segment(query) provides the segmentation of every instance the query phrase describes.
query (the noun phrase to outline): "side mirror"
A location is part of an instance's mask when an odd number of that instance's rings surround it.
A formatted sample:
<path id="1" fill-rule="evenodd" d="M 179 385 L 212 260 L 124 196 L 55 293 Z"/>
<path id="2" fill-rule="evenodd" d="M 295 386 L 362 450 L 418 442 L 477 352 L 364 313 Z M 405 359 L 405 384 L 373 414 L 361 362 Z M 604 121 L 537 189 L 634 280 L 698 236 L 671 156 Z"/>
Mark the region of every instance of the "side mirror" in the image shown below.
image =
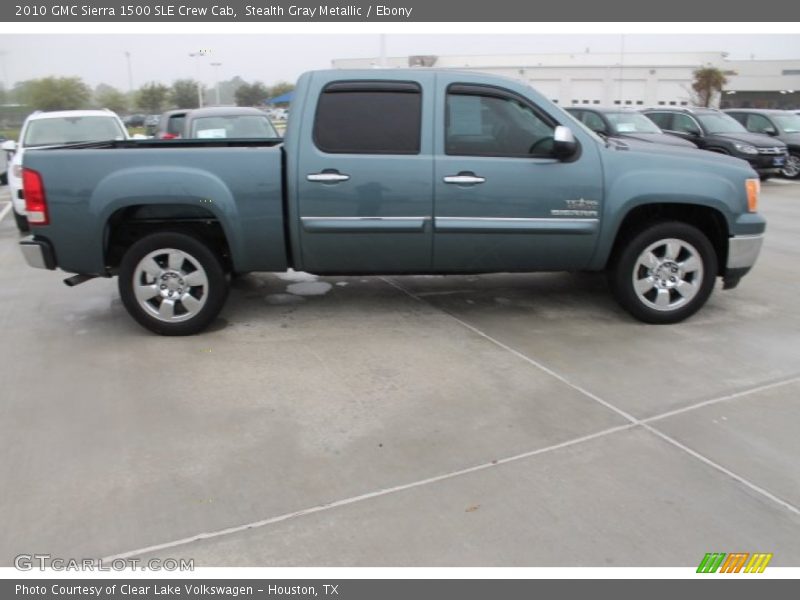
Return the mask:
<path id="1" fill-rule="evenodd" d="M 12 140 L 6 140 L 0 147 L 3 151 L 10 152 L 12 153 L 16 151 L 17 147 L 16 141 Z"/>
<path id="2" fill-rule="evenodd" d="M 774 128 L 770 127 L 770 128 L 765 129 L 764 128 L 763 133 L 770 136 L 777 136 L 778 134 L 777 130 Z"/>
<path id="3" fill-rule="evenodd" d="M 572 157 L 577 151 L 578 145 L 573 133 L 568 127 L 559 125 L 554 129 L 553 144 L 553 152 L 556 157 L 563 160 Z"/>

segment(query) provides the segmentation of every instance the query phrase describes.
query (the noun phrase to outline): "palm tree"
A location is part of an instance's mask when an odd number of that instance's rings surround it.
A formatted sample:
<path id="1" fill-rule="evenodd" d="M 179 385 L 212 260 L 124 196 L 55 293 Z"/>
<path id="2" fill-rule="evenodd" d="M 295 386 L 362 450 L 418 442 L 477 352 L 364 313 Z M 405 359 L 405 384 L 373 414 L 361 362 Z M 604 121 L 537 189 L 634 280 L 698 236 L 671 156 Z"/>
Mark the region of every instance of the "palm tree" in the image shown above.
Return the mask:
<path id="1" fill-rule="evenodd" d="M 705 107 L 709 107 L 715 95 L 720 92 L 728 81 L 723 71 L 715 67 L 704 67 L 693 71 L 694 80 L 692 84 L 692 89 L 697 93 L 698 105 Z"/>

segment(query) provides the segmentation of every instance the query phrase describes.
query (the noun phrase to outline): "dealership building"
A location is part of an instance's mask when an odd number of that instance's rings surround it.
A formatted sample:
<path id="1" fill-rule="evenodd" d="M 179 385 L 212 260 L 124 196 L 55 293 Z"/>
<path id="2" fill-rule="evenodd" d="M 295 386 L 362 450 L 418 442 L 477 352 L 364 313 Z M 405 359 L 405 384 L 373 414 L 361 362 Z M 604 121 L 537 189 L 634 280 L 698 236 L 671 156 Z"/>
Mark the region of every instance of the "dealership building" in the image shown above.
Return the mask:
<path id="1" fill-rule="evenodd" d="M 683 106 L 692 105 L 693 92 L 691 86 L 695 69 L 714 66 L 724 72 L 728 80 L 724 92 L 716 101 L 723 107 L 800 108 L 800 60 L 729 60 L 726 52 L 632 53 L 587 53 L 556 54 L 417 56 L 355 59 L 338 59 L 331 61 L 334 68 L 364 68 L 384 66 L 391 67 L 465 69 L 506 76 L 524 80 L 555 102 L 563 106 L 594 104 L 608 106 Z"/>

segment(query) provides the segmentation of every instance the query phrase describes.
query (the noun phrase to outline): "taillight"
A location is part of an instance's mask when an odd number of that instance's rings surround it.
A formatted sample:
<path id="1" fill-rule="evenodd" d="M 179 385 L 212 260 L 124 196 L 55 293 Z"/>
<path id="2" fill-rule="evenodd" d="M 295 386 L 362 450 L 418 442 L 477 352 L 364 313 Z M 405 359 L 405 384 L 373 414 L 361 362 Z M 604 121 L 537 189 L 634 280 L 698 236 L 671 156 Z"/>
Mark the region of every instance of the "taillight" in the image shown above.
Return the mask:
<path id="1" fill-rule="evenodd" d="M 49 225 L 49 220 L 45 191 L 41 176 L 38 172 L 28 168 L 23 168 L 22 178 L 27 217 L 30 224 L 37 225 Z"/>
<path id="2" fill-rule="evenodd" d="M 165 139 L 169 140 L 170 139 L 174 139 L 178 138 L 178 135 L 177 134 L 169 133 L 164 133 L 163 135 L 162 133 L 161 139 Z"/>

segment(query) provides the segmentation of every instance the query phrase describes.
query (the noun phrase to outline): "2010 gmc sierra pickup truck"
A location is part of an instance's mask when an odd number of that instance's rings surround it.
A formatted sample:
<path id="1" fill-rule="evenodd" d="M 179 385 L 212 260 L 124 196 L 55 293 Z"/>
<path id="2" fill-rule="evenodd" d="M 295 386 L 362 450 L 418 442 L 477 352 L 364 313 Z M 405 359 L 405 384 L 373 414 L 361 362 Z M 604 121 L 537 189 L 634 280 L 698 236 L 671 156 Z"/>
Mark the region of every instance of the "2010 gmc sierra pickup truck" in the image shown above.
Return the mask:
<path id="1" fill-rule="evenodd" d="M 755 264 L 766 224 L 757 211 L 759 180 L 748 164 L 737 159 L 693 150 L 635 147 L 604 141 L 523 82 L 475 73 L 422 69 L 319 72 L 306 73 L 299 79 L 285 140 L 219 139 L 93 143 L 29 152 L 24 159 L 24 192 L 32 236 L 20 241 L 25 258 L 33 266 L 77 273 L 65 281 L 73 285 L 91 277 L 118 275 L 120 295 L 129 313 L 146 328 L 166 336 L 198 333 L 214 319 L 226 299 L 230 274 L 293 268 L 320 274 L 442 274 L 523 271 L 608 271 L 611 291 L 630 314 L 648 323 L 674 323 L 691 315 L 706 302 L 719 276 L 730 289 Z"/>

